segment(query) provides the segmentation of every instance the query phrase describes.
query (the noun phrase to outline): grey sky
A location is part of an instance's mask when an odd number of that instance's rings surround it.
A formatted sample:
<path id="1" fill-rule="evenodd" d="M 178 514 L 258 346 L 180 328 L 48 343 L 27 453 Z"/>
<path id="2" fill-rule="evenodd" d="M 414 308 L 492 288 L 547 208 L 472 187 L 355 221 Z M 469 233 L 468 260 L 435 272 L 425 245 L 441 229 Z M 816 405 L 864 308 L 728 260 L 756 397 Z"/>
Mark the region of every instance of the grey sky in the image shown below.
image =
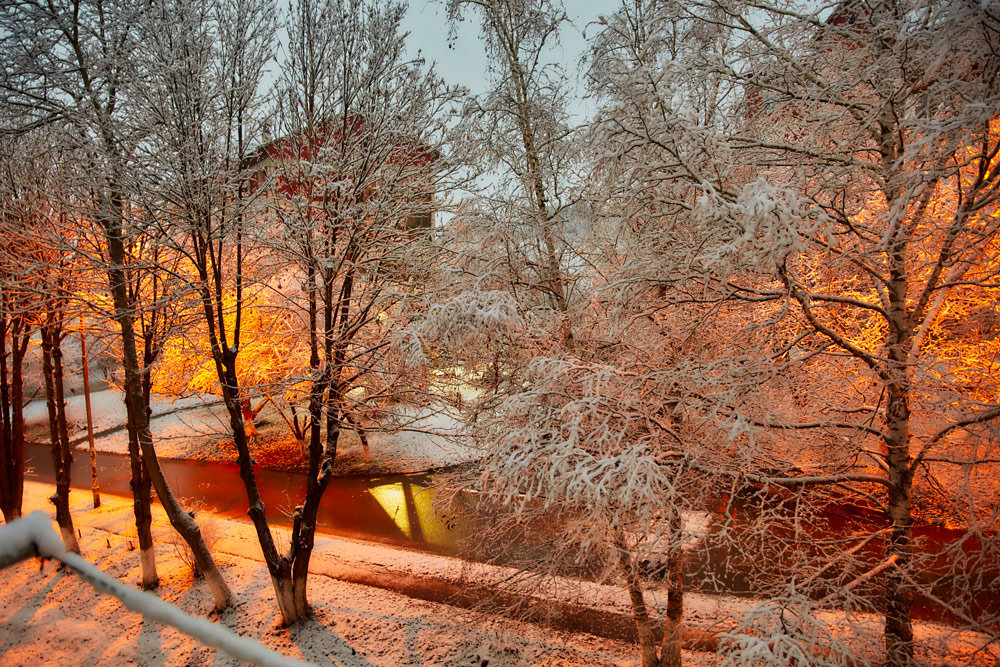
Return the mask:
<path id="1" fill-rule="evenodd" d="M 448 47 L 448 27 L 444 3 L 439 0 L 411 0 L 402 28 L 410 33 L 407 42 L 408 48 L 413 56 L 419 50 L 427 61 L 435 61 L 438 73 L 450 83 L 466 86 L 474 93 L 482 93 L 485 89 L 486 58 L 483 49 L 478 23 L 471 14 L 459 27 L 453 49 Z M 620 4 L 620 0 L 566 0 L 566 11 L 573 24 L 565 26 L 560 37 L 560 47 L 553 55 L 569 72 L 573 71 L 586 48 L 582 33 L 598 16 L 612 13 Z M 591 25 L 590 32 L 596 28 Z"/>

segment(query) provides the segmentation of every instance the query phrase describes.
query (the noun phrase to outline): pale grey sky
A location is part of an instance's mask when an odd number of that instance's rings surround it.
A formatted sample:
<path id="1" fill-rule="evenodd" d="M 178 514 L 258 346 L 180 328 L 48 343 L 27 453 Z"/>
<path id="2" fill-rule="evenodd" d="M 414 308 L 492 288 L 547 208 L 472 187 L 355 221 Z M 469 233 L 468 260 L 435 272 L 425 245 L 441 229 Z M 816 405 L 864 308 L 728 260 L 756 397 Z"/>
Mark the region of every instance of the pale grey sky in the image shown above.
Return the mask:
<path id="1" fill-rule="evenodd" d="M 449 49 L 448 42 L 449 29 L 444 3 L 440 0 L 410 0 L 402 28 L 409 33 L 407 46 L 413 56 L 419 50 L 427 61 L 435 61 L 438 73 L 450 83 L 466 86 L 474 93 L 485 92 L 485 82 L 486 59 L 480 35 L 479 24 L 472 12 L 459 27 L 453 48 Z M 552 56 L 572 74 L 586 47 L 582 32 L 599 16 L 613 13 L 622 0 L 565 0 L 566 11 L 573 24 L 565 26 L 560 36 L 560 46 Z M 591 26 L 588 32 L 594 32 L 597 26 Z"/>

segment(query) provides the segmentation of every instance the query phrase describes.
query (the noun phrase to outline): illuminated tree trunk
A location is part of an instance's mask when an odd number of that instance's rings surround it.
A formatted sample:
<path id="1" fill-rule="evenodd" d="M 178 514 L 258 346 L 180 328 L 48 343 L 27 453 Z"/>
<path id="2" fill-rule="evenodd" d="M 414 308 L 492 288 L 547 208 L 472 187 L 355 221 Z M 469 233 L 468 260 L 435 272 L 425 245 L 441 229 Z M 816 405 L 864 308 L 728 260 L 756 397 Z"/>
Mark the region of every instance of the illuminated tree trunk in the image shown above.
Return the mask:
<path id="1" fill-rule="evenodd" d="M 81 317 L 81 327 L 80 334 L 82 365 L 83 389 L 85 400 L 85 406 L 89 452 L 91 466 L 92 488 L 93 508 L 99 508 L 101 504 L 98 477 L 96 453 L 94 437 L 90 390 L 88 358 L 85 333 L 82 326 L 83 322 Z"/>
<path id="2" fill-rule="evenodd" d="M 52 455 L 56 482 L 56 492 L 49 499 L 56 508 L 56 518 L 64 544 L 68 550 L 76 553 L 80 552 L 69 508 L 70 468 L 72 463 L 66 420 L 63 390 L 59 326 L 50 319 L 41 329 L 42 355 L 42 362 Z M 46 318 L 51 318 L 53 314 L 49 313 Z"/>
<path id="3" fill-rule="evenodd" d="M 223 305 L 222 254 L 224 240 L 213 238 L 210 214 L 204 210 L 193 216 L 198 223 L 191 231 L 195 269 L 198 273 L 201 305 L 208 331 L 209 346 L 222 392 L 223 402 L 228 414 L 242 482 L 247 496 L 248 508 L 247 513 L 253 524 L 272 583 L 284 625 L 291 625 L 304 618 L 308 611 L 307 605 L 297 605 L 293 595 L 292 568 L 294 560 L 294 532 L 288 555 L 280 555 L 268 523 L 265 506 L 258 488 L 243 415 L 243 403 L 237 367 L 240 335 L 242 300 L 242 247 L 238 240 L 236 244 L 236 314 L 229 325 Z"/>

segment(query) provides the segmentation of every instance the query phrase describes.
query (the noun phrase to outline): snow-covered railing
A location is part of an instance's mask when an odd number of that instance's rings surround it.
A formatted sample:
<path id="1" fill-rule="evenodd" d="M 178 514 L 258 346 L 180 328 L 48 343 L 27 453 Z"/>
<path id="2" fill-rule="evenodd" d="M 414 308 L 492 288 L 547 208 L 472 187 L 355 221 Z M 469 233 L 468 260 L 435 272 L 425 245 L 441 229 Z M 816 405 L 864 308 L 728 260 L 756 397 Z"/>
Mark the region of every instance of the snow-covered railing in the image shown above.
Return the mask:
<path id="1" fill-rule="evenodd" d="M 202 618 L 192 617 L 180 609 L 150 593 L 135 589 L 109 576 L 76 554 L 66 551 L 61 540 L 51 527 L 51 519 L 43 511 L 36 511 L 16 521 L 0 527 L 0 569 L 36 556 L 58 560 L 99 592 L 114 596 L 127 608 L 159 623 L 169 625 L 209 646 L 217 648 L 242 661 L 265 667 L 301 667 L 307 664 L 284 656 L 264 646 L 252 639 L 240 636 L 225 627 Z"/>

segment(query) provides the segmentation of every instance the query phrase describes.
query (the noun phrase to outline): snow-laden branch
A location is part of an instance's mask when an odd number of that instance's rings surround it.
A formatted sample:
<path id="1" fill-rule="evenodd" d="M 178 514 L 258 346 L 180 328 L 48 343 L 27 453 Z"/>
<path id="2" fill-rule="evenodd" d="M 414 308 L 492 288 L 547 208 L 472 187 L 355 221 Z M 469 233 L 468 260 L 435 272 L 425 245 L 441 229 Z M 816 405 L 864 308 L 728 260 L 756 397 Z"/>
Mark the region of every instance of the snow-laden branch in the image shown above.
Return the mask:
<path id="1" fill-rule="evenodd" d="M 927 455 L 932 451 L 934 447 L 953 431 L 974 425 L 981 424 L 1000 418 L 1000 405 L 989 409 L 983 410 L 971 416 L 953 423 L 942 429 L 927 441 L 919 453 L 914 459 L 911 466 L 914 470 L 923 461 L 928 460 Z M 977 459 L 976 463 L 983 462 Z"/>
<path id="2" fill-rule="evenodd" d="M 809 200 L 787 187 L 775 185 L 762 178 L 749 183 L 739 190 L 734 201 L 729 201 L 712 193 L 702 194 L 696 201 L 690 215 L 692 221 L 717 235 L 723 229 L 728 237 L 714 248 L 706 246 L 701 249 L 701 259 L 711 265 L 720 266 L 726 265 L 766 271 L 783 266 L 789 257 L 808 250 L 808 239 L 814 237 L 830 237 L 830 220 L 823 212 L 814 208 Z"/>
<path id="3" fill-rule="evenodd" d="M 223 626 L 204 619 L 190 616 L 175 606 L 150 593 L 131 588 L 103 572 L 77 554 L 67 552 L 57 534 L 52 530 L 50 517 L 43 512 L 37 511 L 10 524 L 0 527 L 0 569 L 35 556 L 58 560 L 98 591 L 115 597 L 127 608 L 159 623 L 169 625 L 209 646 L 217 648 L 242 661 L 265 667 L 283 667 L 302 666 L 306 663 L 286 657 L 249 638 L 239 636 Z"/>
<path id="4" fill-rule="evenodd" d="M 721 638 L 720 654 L 725 656 L 722 665 L 770 664 L 802 664 L 845 667 L 859 662 L 854 653 L 839 633 L 817 614 L 817 603 L 795 593 L 787 597 L 769 600 L 753 607 L 741 618 L 736 628 L 723 634 Z"/>
<path id="5" fill-rule="evenodd" d="M 507 335 L 524 328 L 527 324 L 520 313 L 516 302 L 510 294 L 500 291 L 477 291 L 461 293 L 444 303 L 433 305 L 422 322 L 407 329 L 401 334 L 400 344 L 408 355 L 410 362 L 414 364 L 426 363 L 425 351 L 433 341 L 433 347 L 454 352 L 468 351 L 484 341 Z"/>

